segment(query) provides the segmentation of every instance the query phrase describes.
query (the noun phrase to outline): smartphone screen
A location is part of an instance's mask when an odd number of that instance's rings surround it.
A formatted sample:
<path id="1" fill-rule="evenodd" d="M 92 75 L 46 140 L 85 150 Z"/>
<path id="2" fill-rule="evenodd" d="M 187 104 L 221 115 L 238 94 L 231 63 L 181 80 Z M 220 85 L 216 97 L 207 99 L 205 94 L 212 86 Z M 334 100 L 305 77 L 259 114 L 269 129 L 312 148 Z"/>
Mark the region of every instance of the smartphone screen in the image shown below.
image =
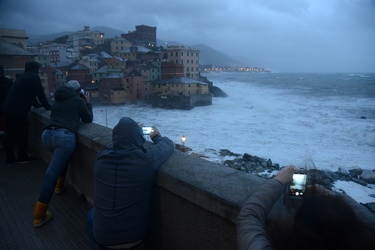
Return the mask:
<path id="1" fill-rule="evenodd" d="M 152 131 L 152 126 L 146 126 L 142 127 L 143 136 L 144 135 L 149 135 Z"/>
<path id="2" fill-rule="evenodd" d="M 305 192 L 307 175 L 305 174 L 298 173 L 293 175 L 293 182 L 290 186 L 289 189 L 289 193 L 290 197 L 295 198 L 303 198 L 303 196 Z"/>

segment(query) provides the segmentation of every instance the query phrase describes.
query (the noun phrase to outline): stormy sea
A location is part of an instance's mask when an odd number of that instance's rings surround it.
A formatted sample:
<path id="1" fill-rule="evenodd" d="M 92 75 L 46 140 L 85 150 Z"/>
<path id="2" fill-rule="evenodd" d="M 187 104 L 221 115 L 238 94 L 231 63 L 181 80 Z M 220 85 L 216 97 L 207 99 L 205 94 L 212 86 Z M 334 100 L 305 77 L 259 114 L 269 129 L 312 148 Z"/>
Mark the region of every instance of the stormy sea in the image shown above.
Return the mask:
<path id="1" fill-rule="evenodd" d="M 306 162 L 313 162 L 318 169 L 335 171 L 339 168 L 348 169 L 354 168 L 375 169 L 375 74 L 363 73 L 359 74 L 341 73 L 275 73 L 220 72 L 202 74 L 228 95 L 228 97 L 213 97 L 212 106 L 195 107 L 191 110 L 170 110 L 155 108 L 145 104 L 127 104 L 120 106 L 94 106 L 94 122 L 113 128 L 121 117 L 128 116 L 145 125 L 156 125 L 163 136 L 167 136 L 176 143 L 181 144 L 181 136 L 186 136 L 185 146 L 191 148 L 193 152 L 208 157 L 205 159 L 221 163 L 225 158 L 219 154 L 220 149 L 226 149 L 238 154 L 247 153 L 268 159 L 283 166 L 291 164 L 303 167 Z"/>

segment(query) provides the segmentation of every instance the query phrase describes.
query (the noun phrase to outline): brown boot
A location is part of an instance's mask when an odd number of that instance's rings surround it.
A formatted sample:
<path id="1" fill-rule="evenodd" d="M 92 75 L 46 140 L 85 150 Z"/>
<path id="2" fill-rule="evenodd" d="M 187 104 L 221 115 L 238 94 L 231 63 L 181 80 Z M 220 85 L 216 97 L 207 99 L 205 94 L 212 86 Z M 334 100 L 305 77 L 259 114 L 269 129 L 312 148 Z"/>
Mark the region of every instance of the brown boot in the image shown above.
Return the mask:
<path id="1" fill-rule="evenodd" d="M 59 194 L 63 193 L 65 189 L 64 187 L 65 181 L 65 177 L 59 177 L 56 184 L 55 189 L 55 194 Z"/>
<path id="2" fill-rule="evenodd" d="M 33 215 L 34 218 L 33 223 L 34 227 L 39 227 L 43 225 L 52 219 L 52 215 L 48 210 L 47 212 L 48 206 L 49 205 L 38 201 L 37 201 L 34 208 Z"/>

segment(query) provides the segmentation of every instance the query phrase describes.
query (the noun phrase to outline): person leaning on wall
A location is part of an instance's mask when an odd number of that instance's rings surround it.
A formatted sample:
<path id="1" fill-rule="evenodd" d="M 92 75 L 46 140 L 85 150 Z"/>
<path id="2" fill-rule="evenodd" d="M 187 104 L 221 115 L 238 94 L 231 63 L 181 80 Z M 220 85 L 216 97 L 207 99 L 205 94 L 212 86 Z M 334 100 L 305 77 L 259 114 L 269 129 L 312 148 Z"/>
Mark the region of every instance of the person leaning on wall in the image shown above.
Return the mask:
<path id="1" fill-rule="evenodd" d="M 239 249 L 335 249 L 375 249 L 375 215 L 347 195 L 334 193 L 317 184 L 308 186 L 305 193 L 305 197 L 297 207 L 292 223 L 275 223 L 278 222 L 267 223 L 267 217 L 272 208 L 275 203 L 284 192 L 284 186 L 292 183 L 292 177 L 296 168 L 293 166 L 288 166 L 281 169 L 275 178 L 266 181 L 258 189 L 242 206 L 236 223 L 237 227 L 237 241 Z M 273 223 L 278 226 L 273 227 Z"/>
<path id="2" fill-rule="evenodd" d="M 94 207 L 88 212 L 87 219 L 87 227 L 92 249 L 108 248 L 117 249 L 139 249 L 143 247 L 142 242 L 148 228 L 150 208 L 151 194 L 152 189 L 156 172 L 174 151 L 174 143 L 168 138 L 162 136 L 157 128 L 153 127 L 150 137 L 154 144 L 146 149 L 144 146 L 145 140 L 143 135 L 141 126 L 132 119 L 128 117 L 122 117 L 113 130 L 113 147 L 102 151 L 97 154 L 94 165 Z"/>
<path id="3" fill-rule="evenodd" d="M 34 227 L 40 227 L 52 219 L 52 215 L 48 210 L 48 205 L 52 197 L 53 193 L 60 194 L 64 190 L 65 176 L 68 166 L 69 161 L 76 147 L 76 134 L 81 121 L 85 123 L 91 123 L 93 119 L 92 105 L 88 103 L 83 93 L 79 83 L 75 80 L 71 80 L 64 86 L 58 88 L 55 92 L 55 98 L 49 120 L 42 133 L 42 143 L 52 154 L 51 160 L 46 171 L 44 181 L 42 185 L 38 200 L 35 205 L 33 213 L 33 223 Z"/>
<path id="4" fill-rule="evenodd" d="M 16 163 L 22 163 L 31 161 L 37 159 L 27 154 L 28 146 L 28 138 L 29 134 L 28 127 L 28 114 L 32 106 L 36 108 L 43 106 L 46 110 L 50 110 L 51 106 L 48 101 L 44 92 L 41 80 L 38 74 L 41 66 L 40 64 L 34 61 L 29 61 L 25 63 L 25 72 L 19 76 L 13 84 L 8 93 L 2 106 L 2 111 L 5 115 L 6 129 L 5 147 L 6 153 L 6 161 L 7 165 L 12 165 Z M 15 156 L 14 151 L 16 145 L 18 148 L 18 157 Z"/>

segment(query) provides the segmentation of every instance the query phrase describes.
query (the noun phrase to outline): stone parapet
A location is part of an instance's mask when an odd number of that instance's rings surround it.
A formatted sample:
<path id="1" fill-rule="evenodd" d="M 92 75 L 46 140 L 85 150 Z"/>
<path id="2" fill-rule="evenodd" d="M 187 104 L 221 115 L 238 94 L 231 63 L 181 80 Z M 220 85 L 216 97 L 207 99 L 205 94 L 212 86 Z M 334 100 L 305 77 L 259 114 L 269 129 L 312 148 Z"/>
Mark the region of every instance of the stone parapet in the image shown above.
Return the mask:
<path id="1" fill-rule="evenodd" d="M 157 174 L 152 199 L 152 211 L 149 234 L 146 239 L 147 245 L 152 246 L 152 249 L 216 249 L 237 249 L 235 223 L 241 205 L 254 191 L 259 185 L 265 181 L 264 179 L 215 163 L 175 150 L 171 157 L 166 161 Z M 71 160 L 68 173 L 68 183 L 72 186 L 91 204 L 93 195 L 93 168 L 96 153 L 103 149 L 111 146 L 112 140 L 112 129 L 93 123 L 91 124 L 82 124 L 78 132 L 76 151 Z M 47 121 L 50 113 L 41 108 L 32 110 L 29 115 L 30 121 L 30 144 L 33 150 L 48 163 L 52 155 L 42 146 L 40 138 L 43 127 Z M 282 206 L 279 200 L 274 210 L 276 210 Z"/>

